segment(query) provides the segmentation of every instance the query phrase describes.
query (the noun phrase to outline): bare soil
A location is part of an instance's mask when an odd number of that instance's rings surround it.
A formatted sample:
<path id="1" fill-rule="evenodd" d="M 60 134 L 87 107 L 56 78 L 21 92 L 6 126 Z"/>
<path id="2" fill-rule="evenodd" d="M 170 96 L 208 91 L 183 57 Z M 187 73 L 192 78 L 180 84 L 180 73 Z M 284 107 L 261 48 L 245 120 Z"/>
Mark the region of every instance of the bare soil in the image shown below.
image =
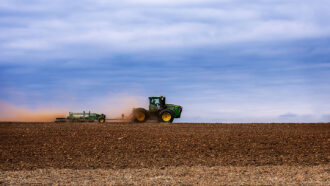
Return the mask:
<path id="1" fill-rule="evenodd" d="M 22 170 L 20 171 L 8 171 L 0 172 L 0 182 L 8 184 L 40 184 L 83 185 L 170 185 L 191 185 L 195 184 L 204 185 L 289 185 L 329 185 L 330 180 L 329 167 L 324 165 L 312 166 L 289 166 L 283 165 L 281 166 L 217 166 L 213 167 L 201 166 L 195 166 L 189 167 L 185 166 L 175 167 L 170 166 L 164 169 L 152 168 L 146 168 L 138 169 L 134 168 L 120 169 L 84 169 L 80 170 L 66 169 L 39 169 L 31 171 Z"/>
<path id="2" fill-rule="evenodd" d="M 318 124 L 170 124 L 148 123 L 141 124 L 131 123 L 107 123 L 103 124 L 93 123 L 0 123 L 0 183 L 31 183 L 39 178 L 45 181 L 46 177 L 55 174 L 78 175 L 75 180 L 63 180 L 58 183 L 98 183 L 92 181 L 96 173 L 103 181 L 99 183 L 130 184 L 144 183 L 148 184 L 177 183 L 187 184 L 191 183 L 212 184 L 217 180 L 221 183 L 252 184 L 275 184 L 292 183 L 323 184 L 329 182 L 329 161 L 330 123 Z M 131 178 L 116 180 L 110 174 L 120 178 L 126 175 L 131 175 Z M 150 175 L 166 179 L 154 179 L 155 182 L 150 181 Z M 79 175 L 89 175 L 94 175 L 89 177 L 79 177 Z M 260 176 L 256 176 L 256 171 L 260 171 Z M 143 175 L 145 179 L 135 178 Z M 226 178 L 230 182 L 225 182 L 222 178 Z M 109 177 L 114 182 L 106 181 Z M 57 181 L 50 180 L 50 184 Z M 196 177 L 196 173 L 202 177 Z M 274 181 L 269 181 L 272 177 Z M 266 180 L 270 182 L 261 182 Z"/>

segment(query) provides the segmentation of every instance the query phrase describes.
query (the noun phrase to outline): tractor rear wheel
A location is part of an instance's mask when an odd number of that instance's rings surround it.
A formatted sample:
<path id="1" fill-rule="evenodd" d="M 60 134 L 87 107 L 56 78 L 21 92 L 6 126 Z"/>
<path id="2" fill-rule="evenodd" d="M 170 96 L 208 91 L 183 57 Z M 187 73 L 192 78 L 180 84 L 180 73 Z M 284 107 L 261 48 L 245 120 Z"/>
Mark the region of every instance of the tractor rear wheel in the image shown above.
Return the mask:
<path id="1" fill-rule="evenodd" d="M 105 118 L 102 117 L 98 119 L 98 122 L 101 123 L 105 123 Z"/>
<path id="2" fill-rule="evenodd" d="M 139 109 L 135 109 L 133 113 L 134 117 L 134 121 L 137 122 L 143 122 L 147 121 L 148 117 L 148 115 L 147 111 L 143 108 L 137 108 Z"/>
<path id="3" fill-rule="evenodd" d="M 172 123 L 174 119 L 174 115 L 172 111 L 167 109 L 163 110 L 159 113 L 159 119 L 161 122 Z"/>

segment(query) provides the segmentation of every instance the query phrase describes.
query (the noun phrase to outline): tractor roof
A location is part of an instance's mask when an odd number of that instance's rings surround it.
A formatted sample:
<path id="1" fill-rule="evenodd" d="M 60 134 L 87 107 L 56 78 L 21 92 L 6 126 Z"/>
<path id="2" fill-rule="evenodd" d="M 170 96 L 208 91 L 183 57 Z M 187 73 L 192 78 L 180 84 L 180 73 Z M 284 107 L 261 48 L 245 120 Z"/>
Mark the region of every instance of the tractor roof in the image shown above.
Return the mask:
<path id="1" fill-rule="evenodd" d="M 165 96 L 159 96 L 157 97 L 149 97 L 149 99 L 162 98 Z"/>

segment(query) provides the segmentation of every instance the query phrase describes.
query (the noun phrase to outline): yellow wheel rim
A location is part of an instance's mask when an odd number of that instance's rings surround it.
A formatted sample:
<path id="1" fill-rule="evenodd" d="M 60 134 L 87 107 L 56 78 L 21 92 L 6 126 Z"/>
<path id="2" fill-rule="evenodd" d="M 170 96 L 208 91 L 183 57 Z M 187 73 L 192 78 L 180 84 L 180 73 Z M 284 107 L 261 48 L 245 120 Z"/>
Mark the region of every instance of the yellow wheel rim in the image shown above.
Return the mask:
<path id="1" fill-rule="evenodd" d="M 145 117 L 145 113 L 141 112 L 137 112 L 136 115 L 136 119 L 139 121 L 144 121 Z"/>
<path id="2" fill-rule="evenodd" d="M 162 114 L 162 120 L 168 122 L 166 121 L 170 121 L 172 116 L 171 115 L 170 113 L 166 112 Z"/>
<path id="3" fill-rule="evenodd" d="M 104 123 L 104 119 L 100 119 L 100 123 Z"/>

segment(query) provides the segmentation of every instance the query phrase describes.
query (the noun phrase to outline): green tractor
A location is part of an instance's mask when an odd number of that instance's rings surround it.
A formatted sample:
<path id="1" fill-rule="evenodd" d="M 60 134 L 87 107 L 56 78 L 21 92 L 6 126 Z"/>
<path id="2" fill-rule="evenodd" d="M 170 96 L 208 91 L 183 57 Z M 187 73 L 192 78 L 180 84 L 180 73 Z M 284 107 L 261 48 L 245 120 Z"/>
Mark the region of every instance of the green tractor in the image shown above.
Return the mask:
<path id="1" fill-rule="evenodd" d="M 150 119 L 155 119 L 159 121 L 160 122 L 172 123 L 174 119 L 175 118 L 179 118 L 181 117 L 182 107 L 178 105 L 170 104 L 166 104 L 166 98 L 162 96 L 158 97 L 149 97 L 149 110 L 147 110 L 143 108 L 134 108 L 133 111 L 133 120 L 136 122 L 145 122 Z"/>

